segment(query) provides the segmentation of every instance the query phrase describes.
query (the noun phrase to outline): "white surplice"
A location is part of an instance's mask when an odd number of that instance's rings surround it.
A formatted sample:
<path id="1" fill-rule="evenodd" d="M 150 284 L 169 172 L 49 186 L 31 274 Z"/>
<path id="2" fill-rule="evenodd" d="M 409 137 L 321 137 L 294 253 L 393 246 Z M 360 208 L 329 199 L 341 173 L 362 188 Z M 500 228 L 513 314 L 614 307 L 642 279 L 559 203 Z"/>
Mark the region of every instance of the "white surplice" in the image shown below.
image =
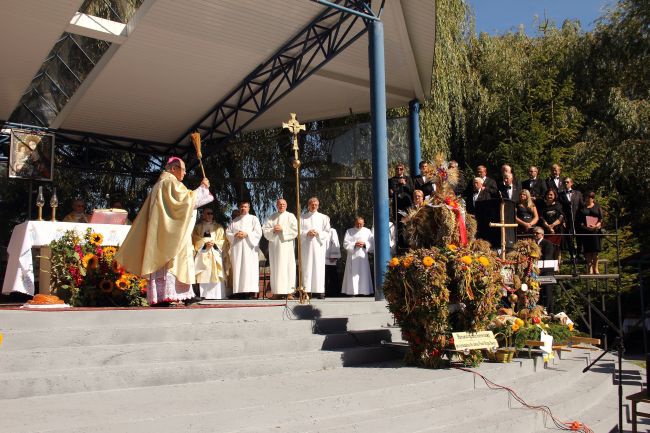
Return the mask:
<path id="1" fill-rule="evenodd" d="M 296 276 L 296 266 L 294 248 L 294 240 L 298 234 L 297 219 L 292 213 L 285 211 L 274 213 L 265 223 L 262 229 L 264 236 L 269 242 L 268 246 L 270 266 L 271 270 L 270 281 L 272 293 L 278 295 L 285 295 L 291 293 L 295 290 Z M 281 225 L 282 231 L 278 232 L 274 232 L 275 225 Z"/>
<path id="2" fill-rule="evenodd" d="M 396 238 L 396 229 L 394 223 L 391 221 L 389 221 L 389 236 L 390 240 L 389 242 L 390 248 L 390 252 L 391 256 L 395 256 L 396 254 L 397 239 Z M 374 244 L 374 227 L 373 227 L 369 230 L 371 230 L 373 237 L 373 246 Z"/>
<path id="3" fill-rule="evenodd" d="M 347 252 L 347 258 L 346 262 L 342 288 L 342 293 L 349 295 L 369 295 L 374 293 L 368 256 L 368 252 L 372 250 L 373 246 L 373 237 L 372 232 L 368 229 L 364 227 L 359 229 L 353 228 L 347 230 L 344 239 L 344 247 Z M 358 242 L 363 242 L 365 246 L 361 247 L 355 245 Z"/>
<path id="4" fill-rule="evenodd" d="M 301 218 L 301 245 L 302 267 L 303 284 L 304 288 L 307 292 L 320 294 L 325 292 L 325 262 L 327 243 L 330 231 L 330 221 L 329 217 L 318 212 L 304 212 Z M 315 230 L 317 235 L 312 237 L 307 234 L 311 230 Z"/>
<path id="5" fill-rule="evenodd" d="M 237 217 L 230 223 L 226 232 L 226 236 L 231 245 L 229 250 L 233 283 L 233 293 L 257 293 L 259 290 L 259 265 L 258 246 L 262 235 L 262 231 L 260 223 L 257 217 L 253 215 L 248 214 Z M 235 234 L 240 231 L 245 232 L 247 236 L 241 239 L 235 238 Z"/>

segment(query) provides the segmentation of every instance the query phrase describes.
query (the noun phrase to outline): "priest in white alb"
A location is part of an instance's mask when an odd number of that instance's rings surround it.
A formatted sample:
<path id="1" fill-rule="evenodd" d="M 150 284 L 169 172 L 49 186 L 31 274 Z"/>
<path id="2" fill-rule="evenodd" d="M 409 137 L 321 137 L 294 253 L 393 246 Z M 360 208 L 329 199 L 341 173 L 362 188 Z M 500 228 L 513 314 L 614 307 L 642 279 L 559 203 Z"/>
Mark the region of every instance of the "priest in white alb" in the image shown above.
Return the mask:
<path id="1" fill-rule="evenodd" d="M 296 282 L 296 266 L 294 248 L 294 241 L 298 234 L 297 219 L 293 214 L 287 211 L 287 203 L 282 197 L 276 201 L 277 212 L 271 215 L 262 228 L 264 237 L 269 241 L 268 250 L 271 270 L 270 281 L 272 293 L 276 296 L 285 296 L 291 294 L 295 290 Z"/>
<path id="2" fill-rule="evenodd" d="M 192 239 L 191 235 L 196 217 L 196 208 L 215 200 L 209 191 L 209 181 L 205 177 L 196 191 L 188 190 L 182 182 L 186 172 L 184 161 L 177 157 L 171 157 L 167 162 L 165 169 L 154 186 L 133 223 L 129 232 L 114 259 L 129 272 L 148 279 L 147 301 L 152 305 L 163 302 L 175 304 L 195 297 L 192 286 L 195 282 L 195 274 Z"/>
<path id="3" fill-rule="evenodd" d="M 370 295 L 374 293 L 369 261 L 368 254 L 373 248 L 374 239 L 372 233 L 368 228 L 364 227 L 365 222 L 363 217 L 357 216 L 355 219 L 355 227 L 347 230 L 344 239 L 344 247 L 347 253 L 347 257 L 342 287 L 342 293 L 352 296 L 357 295 Z"/>
<path id="4" fill-rule="evenodd" d="M 301 216 L 301 246 L 302 266 L 303 286 L 306 292 L 312 293 L 313 297 L 324 298 L 325 288 L 325 264 L 327 244 L 330 231 L 330 220 L 328 216 L 318 212 L 319 202 L 316 197 L 311 197 L 308 202 L 308 211 Z"/>
<path id="5" fill-rule="evenodd" d="M 258 246 L 262 236 L 262 229 L 259 221 L 256 216 L 249 214 L 250 208 L 250 203 L 246 201 L 242 201 L 239 206 L 239 216 L 234 219 L 229 225 L 226 231 L 226 236 L 230 245 L 230 260 L 233 283 L 233 294 L 242 297 L 254 298 L 254 294 L 259 293 L 259 263 Z"/>
<path id="6" fill-rule="evenodd" d="M 225 279 L 226 278 L 223 261 L 224 247 L 226 240 L 224 227 L 214 221 L 214 213 L 213 209 L 208 208 L 203 210 L 200 221 L 196 224 L 192 234 L 192 238 L 195 251 L 195 256 L 194 260 L 195 266 L 196 282 L 199 286 L 200 293 L 200 297 L 204 299 L 223 299 L 227 298 Z"/>

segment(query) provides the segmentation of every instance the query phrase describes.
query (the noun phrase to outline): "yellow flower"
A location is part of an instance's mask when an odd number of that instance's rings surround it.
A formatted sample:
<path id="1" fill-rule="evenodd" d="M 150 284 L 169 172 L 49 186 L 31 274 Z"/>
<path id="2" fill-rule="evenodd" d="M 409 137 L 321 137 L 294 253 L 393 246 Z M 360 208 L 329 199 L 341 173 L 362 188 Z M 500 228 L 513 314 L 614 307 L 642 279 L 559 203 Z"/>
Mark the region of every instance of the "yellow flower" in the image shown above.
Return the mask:
<path id="1" fill-rule="evenodd" d="M 111 293 L 113 289 L 114 285 L 112 281 L 108 280 L 105 279 L 100 282 L 99 285 L 100 290 L 105 293 Z"/>
<path id="2" fill-rule="evenodd" d="M 90 243 L 97 246 L 101 245 L 101 244 L 103 241 L 103 235 L 99 233 L 91 233 L 89 240 Z"/>
<path id="3" fill-rule="evenodd" d="M 108 258 L 112 258 L 116 254 L 117 250 L 117 248 L 113 246 L 108 246 L 103 248 L 103 254 Z"/>
<path id="4" fill-rule="evenodd" d="M 573 325 L 574 327 L 573 323 L 571 323 L 568 325 L 569 331 L 573 331 Z"/>
<path id="5" fill-rule="evenodd" d="M 409 268 L 412 264 L 414 259 L 413 256 L 407 256 L 404 260 L 403 258 L 402 264 L 405 268 Z"/>
<path id="6" fill-rule="evenodd" d="M 425 267 L 429 267 L 433 265 L 434 261 L 432 257 L 428 256 L 425 256 L 422 260 L 422 262 Z"/>
<path id="7" fill-rule="evenodd" d="M 116 288 L 123 291 L 127 290 L 130 285 L 130 281 L 125 278 L 124 277 L 119 278 L 115 283 Z"/>
<path id="8" fill-rule="evenodd" d="M 394 257 L 389 262 L 389 267 L 393 268 L 399 266 L 400 263 L 398 258 Z"/>
<path id="9" fill-rule="evenodd" d="M 484 256 L 481 256 L 478 260 L 481 265 L 485 267 L 489 266 L 490 262 L 489 259 Z"/>
<path id="10" fill-rule="evenodd" d="M 517 327 L 522 327 L 524 325 L 524 321 L 522 319 L 518 318 L 516 318 L 514 323 L 517 325 L 519 326 Z"/>
<path id="11" fill-rule="evenodd" d="M 452 251 L 455 251 L 459 248 L 456 245 L 452 244 L 447 244 L 447 248 Z"/>
<path id="12" fill-rule="evenodd" d="M 92 253 L 88 253 L 83 257 L 82 262 L 84 268 L 91 269 L 96 269 L 98 265 L 98 258 L 93 254 Z"/>
<path id="13" fill-rule="evenodd" d="M 472 263 L 472 257 L 468 255 L 467 255 L 460 257 L 460 261 L 468 265 Z"/>

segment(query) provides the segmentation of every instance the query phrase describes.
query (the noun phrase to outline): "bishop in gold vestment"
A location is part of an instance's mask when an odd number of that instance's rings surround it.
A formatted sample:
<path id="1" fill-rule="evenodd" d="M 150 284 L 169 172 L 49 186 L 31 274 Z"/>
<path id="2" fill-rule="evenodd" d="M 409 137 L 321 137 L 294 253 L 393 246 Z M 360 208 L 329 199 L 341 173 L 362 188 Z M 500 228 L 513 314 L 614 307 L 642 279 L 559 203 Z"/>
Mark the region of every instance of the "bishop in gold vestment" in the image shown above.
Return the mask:
<path id="1" fill-rule="evenodd" d="M 214 200 L 208 189 L 210 183 L 206 177 L 195 191 L 188 190 L 181 182 L 185 174 L 185 164 L 180 158 L 171 157 L 163 172 L 144 203 L 115 258 L 127 271 L 148 279 L 147 300 L 152 305 L 161 302 L 180 302 L 194 297 L 192 286 L 195 282 L 195 274 L 193 258 L 193 248 L 191 236 L 196 213 L 195 209 Z"/>

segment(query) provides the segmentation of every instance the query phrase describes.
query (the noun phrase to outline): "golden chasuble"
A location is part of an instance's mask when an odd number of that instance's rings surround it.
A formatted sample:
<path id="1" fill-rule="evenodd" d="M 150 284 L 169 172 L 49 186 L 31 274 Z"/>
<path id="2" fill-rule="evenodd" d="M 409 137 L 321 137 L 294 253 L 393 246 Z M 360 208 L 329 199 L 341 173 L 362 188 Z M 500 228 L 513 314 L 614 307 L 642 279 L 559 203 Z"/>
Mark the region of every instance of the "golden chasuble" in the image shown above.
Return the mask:
<path id="1" fill-rule="evenodd" d="M 195 280 L 193 273 L 188 267 L 191 257 L 191 235 L 193 227 L 193 216 L 195 196 L 194 192 L 189 190 L 172 174 L 165 171 L 161 175 L 140 210 L 115 258 L 127 271 L 142 276 L 148 275 L 162 268 L 168 264 L 168 269 L 180 283 L 193 284 Z"/>

